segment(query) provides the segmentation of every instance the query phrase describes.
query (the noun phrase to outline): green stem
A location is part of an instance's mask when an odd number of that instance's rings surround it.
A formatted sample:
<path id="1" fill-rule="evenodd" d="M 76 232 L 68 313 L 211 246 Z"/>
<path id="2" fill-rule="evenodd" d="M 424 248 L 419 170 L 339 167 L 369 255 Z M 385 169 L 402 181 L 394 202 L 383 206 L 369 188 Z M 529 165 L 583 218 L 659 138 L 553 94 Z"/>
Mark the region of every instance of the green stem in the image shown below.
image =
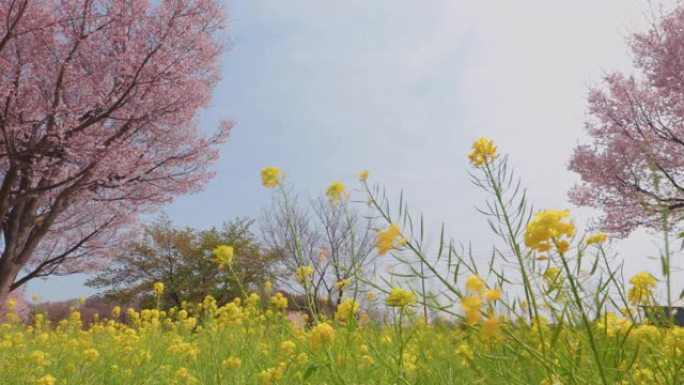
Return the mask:
<path id="1" fill-rule="evenodd" d="M 574 299 L 578 307 L 582 320 L 582 322 L 586 330 L 589 338 L 590 345 L 594 358 L 599 370 L 603 384 L 608 385 L 608 382 L 600 355 L 598 349 L 593 331 L 587 315 L 582 301 L 580 297 L 575 279 L 563 252 L 558 252 L 570 284 Z"/>

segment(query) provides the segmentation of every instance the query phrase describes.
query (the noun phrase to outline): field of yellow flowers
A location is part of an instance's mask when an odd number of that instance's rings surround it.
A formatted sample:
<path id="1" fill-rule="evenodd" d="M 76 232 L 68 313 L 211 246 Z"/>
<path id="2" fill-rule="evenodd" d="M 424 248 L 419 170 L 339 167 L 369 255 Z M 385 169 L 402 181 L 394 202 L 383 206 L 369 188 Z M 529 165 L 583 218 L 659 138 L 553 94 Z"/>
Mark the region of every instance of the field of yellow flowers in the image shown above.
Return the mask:
<path id="1" fill-rule="evenodd" d="M 352 278 L 366 289 L 351 291 L 331 316 L 309 312 L 304 325 L 292 322 L 287 318 L 288 299 L 268 284 L 220 307 L 210 296 L 202 302 L 172 309 L 123 310 L 118 307 L 92 325 L 82 325 L 78 308 L 56 326 L 47 325 L 44 315 L 36 314 L 28 325 L 12 315 L 0 328 L 0 385 L 133 384 L 162 385 L 237 384 L 269 385 L 282 384 L 543 384 L 684 384 L 684 328 L 669 325 L 665 316 L 657 322 L 645 318 L 637 306 L 656 304 L 658 280 L 645 271 L 625 281 L 603 248 L 607 238 L 603 233 L 579 235 L 567 210 L 531 211 L 505 162 L 490 140 L 476 140 L 470 155 L 474 182 L 490 194 L 484 212 L 502 245 L 484 270 L 443 237 L 439 250 L 429 251 L 421 247 L 422 226 L 415 226 L 402 203 L 394 213 L 385 195 L 368 185 L 366 171 L 359 176 L 368 200 L 387 225 L 377 231 L 377 254 L 386 255 L 404 268 L 387 279 L 372 279 L 355 270 Z M 335 181 L 327 192 L 331 204 L 349 204 L 345 185 Z M 271 167 L 262 170 L 263 186 L 279 189 L 283 180 L 279 169 Z M 232 249 L 228 244 L 214 251 L 217 268 L 231 269 Z M 312 267 L 303 264 L 293 273 L 305 293 Z M 515 273 L 500 270 L 500 259 L 516 266 Z M 436 292 L 426 292 L 426 280 L 441 288 Z M 163 283 L 153 287 L 157 297 L 164 292 Z M 383 317 L 368 316 L 370 309 L 381 310 Z"/>

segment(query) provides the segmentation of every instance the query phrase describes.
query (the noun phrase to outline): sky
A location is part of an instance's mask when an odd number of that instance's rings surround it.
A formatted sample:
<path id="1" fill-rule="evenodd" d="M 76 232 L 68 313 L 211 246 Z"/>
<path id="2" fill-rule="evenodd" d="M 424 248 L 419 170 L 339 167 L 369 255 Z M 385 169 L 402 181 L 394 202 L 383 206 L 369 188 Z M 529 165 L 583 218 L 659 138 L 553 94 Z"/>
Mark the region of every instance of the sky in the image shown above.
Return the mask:
<path id="1" fill-rule="evenodd" d="M 385 186 L 393 195 L 403 190 L 413 210 L 423 213 L 433 229 L 445 222 L 448 234 L 458 241 L 471 242 L 476 253 L 488 253 L 492 237 L 485 220 L 474 209 L 484 201 L 479 190 L 469 183 L 467 154 L 474 139 L 483 136 L 493 139 L 501 152 L 507 153 L 536 208 L 572 209 L 580 226 L 598 213 L 574 207 L 567 202 L 567 191 L 578 179 L 566 168 L 574 146 L 589 141 L 583 129 L 588 88 L 600 85 L 602 76 L 613 71 L 633 71 L 626 40 L 631 32 L 643 30 L 656 6 L 645 1 L 627 0 L 517 0 L 468 1 L 464 0 L 365 0 L 329 1 L 293 0 L 225 0 L 231 22 L 226 37 L 231 48 L 222 59 L 223 81 L 217 86 L 211 106 L 198 114 L 198 121 L 210 131 L 223 118 L 237 123 L 215 166 L 216 175 L 202 192 L 180 198 L 163 209 L 177 225 L 208 228 L 238 216 L 256 217 L 269 204 L 271 191 L 261 188 L 259 170 L 268 165 L 279 166 L 287 176 L 287 183 L 303 197 L 320 196 L 331 181 L 340 179 L 352 187 L 359 170 L 370 169 L 370 181 Z M 613 242 L 611 246 L 626 261 L 626 274 L 645 269 L 658 273 L 658 262 L 650 258 L 658 253 L 655 236 L 639 231 L 627 239 Z M 62 300 L 94 293 L 83 285 L 83 274 L 31 282 L 25 292 L 39 295 L 42 300 Z M 665 1 L 663 6 L 668 9 L 675 1 Z"/>

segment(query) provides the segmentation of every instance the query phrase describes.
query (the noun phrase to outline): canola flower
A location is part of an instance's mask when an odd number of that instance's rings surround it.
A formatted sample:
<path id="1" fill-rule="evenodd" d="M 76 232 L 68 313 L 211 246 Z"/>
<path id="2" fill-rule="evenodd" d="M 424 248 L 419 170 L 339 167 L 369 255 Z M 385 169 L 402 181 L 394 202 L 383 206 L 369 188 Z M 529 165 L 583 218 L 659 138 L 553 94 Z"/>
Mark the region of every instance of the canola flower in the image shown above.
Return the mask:
<path id="1" fill-rule="evenodd" d="M 158 297 L 162 295 L 165 289 L 164 283 L 160 282 L 155 282 L 153 285 L 153 293 Z"/>
<path id="2" fill-rule="evenodd" d="M 653 291 L 657 285 L 657 281 L 654 276 L 647 272 L 642 271 L 630 278 L 629 282 L 632 286 L 628 292 L 628 299 L 632 305 L 643 305 L 652 303 L 654 294 Z"/>
<path id="3" fill-rule="evenodd" d="M 404 238 L 398 225 L 396 224 L 392 224 L 387 228 L 380 231 L 376 234 L 376 246 L 378 250 L 379 255 L 383 255 L 392 249 L 403 245 L 408 241 Z"/>
<path id="4" fill-rule="evenodd" d="M 465 318 L 467 323 L 472 324 L 476 324 L 480 319 L 482 314 L 481 310 L 483 303 L 482 298 L 478 295 L 470 295 L 462 298 L 461 307 L 465 314 Z"/>
<path id="5" fill-rule="evenodd" d="M 588 245 L 599 244 L 603 243 L 607 240 L 607 236 L 605 233 L 599 232 L 586 237 L 586 244 Z"/>
<path id="6" fill-rule="evenodd" d="M 363 171 L 361 171 L 358 176 L 359 181 L 364 182 L 366 182 L 369 176 L 369 171 L 365 170 Z"/>
<path id="7" fill-rule="evenodd" d="M 312 275 L 313 275 L 314 271 L 313 267 L 312 267 L 308 265 L 304 266 L 301 266 L 295 270 L 295 275 L 297 282 L 298 282 L 303 285 L 309 280 Z"/>
<path id="8" fill-rule="evenodd" d="M 396 363 L 406 378 L 415 381 L 430 374 L 451 375 L 455 383 L 505 383 L 508 377 L 530 375 L 540 382 L 549 375 L 546 368 L 523 350 L 516 351 L 515 341 L 522 340 L 528 349 L 538 349 L 540 342 L 536 326 L 515 326 L 490 311 L 485 313 L 485 300 L 490 289 L 463 299 L 463 308 L 469 314 L 471 327 L 464 328 L 421 322 L 408 312 L 403 324 L 345 322 L 361 313 L 353 298 L 344 298 L 333 322 L 318 322 L 311 326 L 289 323 L 285 314 L 263 308 L 258 294 L 220 305 L 210 296 L 200 304 L 185 304 L 183 309 L 128 311 L 130 317 L 124 322 L 104 319 L 83 329 L 77 310 L 55 329 L 38 318 L 33 324 L 10 323 L 0 324 L 0 378 L 3 384 L 67 384 L 100 385 L 99 377 L 85 378 L 79 368 L 107 377 L 111 385 L 125 385 L 153 377 L 157 383 L 183 385 L 212 384 L 218 373 L 224 383 L 241 383 L 241 378 L 267 384 L 323 383 L 339 376 L 351 384 L 354 378 L 394 378 L 396 371 L 386 363 Z M 595 323 L 601 352 L 618 361 L 623 354 L 635 361 L 633 370 L 623 369 L 623 376 L 645 384 L 662 383 L 658 374 L 647 369 L 657 366 L 677 371 L 684 351 L 684 329 L 633 323 L 617 314 L 611 313 Z M 559 340 L 554 349 L 561 356 L 574 358 L 572 369 L 592 383 L 599 383 L 586 353 L 588 345 L 580 329 L 567 325 L 559 325 Z M 564 360 L 548 362 L 560 373 Z M 500 371 L 482 371 L 481 367 L 493 367 L 501 364 Z M 540 324 L 547 332 L 551 330 L 547 321 L 542 319 Z M 517 365 L 501 365 L 503 360 L 515 360 Z M 619 356 L 615 352 L 617 339 L 621 342 Z M 618 373 L 620 360 L 616 363 L 613 373 Z M 396 304 L 413 303 L 402 299 Z M 556 378 L 562 382 L 567 379 L 562 375 Z M 396 353 L 401 344 L 404 352 Z"/>
<path id="9" fill-rule="evenodd" d="M 490 289 L 484 292 L 484 296 L 488 302 L 494 302 L 500 300 L 502 295 L 501 290 L 497 288 L 493 288 L 495 289 Z"/>
<path id="10" fill-rule="evenodd" d="M 359 310 L 359 304 L 352 298 L 346 298 L 338 305 L 335 314 L 335 319 L 340 322 L 344 323 L 353 318 L 358 314 Z"/>
<path id="11" fill-rule="evenodd" d="M 221 269 L 227 266 L 231 265 L 234 257 L 234 247 L 227 245 L 220 245 L 213 249 L 212 254 L 214 256 L 213 260 L 218 266 Z"/>
<path id="12" fill-rule="evenodd" d="M 527 224 L 526 230 L 524 238 L 526 246 L 533 250 L 540 252 L 546 252 L 550 250 L 554 245 L 559 252 L 563 253 L 567 251 L 569 246 L 567 239 L 574 237 L 575 225 L 571 222 L 564 221 L 570 217 L 570 210 L 545 210 L 535 214 L 534 218 Z"/>
<path id="13" fill-rule="evenodd" d="M 335 286 L 338 290 L 342 291 L 346 289 L 349 285 L 351 282 L 351 277 L 346 278 L 342 279 L 335 284 Z"/>
<path id="14" fill-rule="evenodd" d="M 286 309 L 288 306 L 288 302 L 287 297 L 286 297 L 280 292 L 276 292 L 270 299 L 270 303 L 278 309 Z"/>
<path id="15" fill-rule="evenodd" d="M 481 138 L 472 143 L 472 152 L 467 156 L 474 167 L 479 167 L 488 162 L 496 159 L 496 148 L 494 145 L 492 140 L 488 140 L 485 138 Z"/>
<path id="16" fill-rule="evenodd" d="M 416 293 L 397 287 L 392 288 L 384 303 L 376 301 L 375 292 L 367 291 L 368 302 L 362 308 L 355 298 L 343 298 L 337 307 L 328 306 L 320 311 L 300 310 L 294 293 L 292 307 L 281 291 L 269 296 L 273 285 L 266 280 L 262 288 L 231 300 L 208 296 L 196 303 L 181 302 L 179 306 L 166 309 L 136 309 L 127 305 L 125 312 L 118 306 L 90 322 L 83 319 L 77 306 L 54 325 L 39 308 L 28 320 L 17 317 L 17 300 L 9 300 L 0 321 L 0 385 L 99 385 L 104 381 L 111 385 L 138 383 L 182 385 L 246 384 L 275 385 L 301 384 L 422 383 L 504 384 L 512 382 L 553 385 L 569 383 L 624 385 L 631 384 L 675 384 L 683 378 L 684 328 L 666 327 L 634 315 L 636 308 L 611 309 L 628 305 L 604 302 L 589 310 L 588 329 L 578 325 L 582 315 L 577 304 L 568 300 L 573 284 L 586 293 L 585 282 L 594 283 L 585 266 L 576 266 L 582 280 L 563 276 L 554 252 L 567 252 L 575 230 L 567 211 L 544 211 L 537 214 L 526 228 L 525 245 L 536 253 L 530 263 L 531 297 L 546 306 L 544 315 L 533 318 L 518 310 L 532 307 L 512 290 L 502 297 L 503 287 L 489 287 L 477 274 L 466 278 L 464 291 L 440 296 L 428 291 L 423 299 L 431 311 L 426 320 L 415 308 L 404 308 L 418 303 Z M 630 305 L 655 304 L 656 277 L 643 271 L 629 280 L 631 287 L 624 293 Z M 392 225 L 379 233 L 376 243 L 380 255 L 406 242 L 398 226 Z M 474 144 L 473 164 L 479 167 L 497 157 L 493 142 L 482 139 Z M 584 239 L 590 245 L 606 242 L 606 234 L 596 233 Z M 401 307 L 403 317 L 382 317 L 387 308 Z M 280 184 L 280 172 L 265 179 L 264 186 L 275 187 Z M 351 280 L 365 282 L 355 275 L 335 283 L 334 288 L 345 289 Z M 590 296 L 580 305 L 590 307 L 602 295 Z M 302 268 L 297 277 L 304 281 L 314 272 Z M 165 291 L 162 282 L 152 287 L 158 297 Z M 446 287 L 452 281 L 451 270 L 441 277 Z M 441 264 L 424 276 L 440 275 Z M 593 350 L 600 359 L 601 368 L 592 357 Z M 509 285 L 509 280 L 501 278 L 499 285 Z M 232 255 L 222 263 L 230 266 Z"/>
<path id="17" fill-rule="evenodd" d="M 222 361 L 222 365 L 224 368 L 231 369 L 236 369 L 241 367 L 242 366 L 242 362 L 241 358 L 233 356 L 231 356 Z"/>
<path id="18" fill-rule="evenodd" d="M 310 335 L 310 339 L 313 350 L 318 350 L 323 347 L 328 346 L 334 342 L 335 338 L 335 332 L 331 324 L 325 323 L 320 323 L 312 328 Z"/>
<path id="19" fill-rule="evenodd" d="M 400 288 L 393 288 L 390 292 L 386 300 L 386 305 L 392 307 L 404 307 L 416 304 L 417 300 L 416 294 L 412 291 Z"/>
<path id="20" fill-rule="evenodd" d="M 466 280 L 466 288 L 468 291 L 481 294 L 484 290 L 486 288 L 486 284 L 485 283 L 479 276 L 475 275 L 470 275 Z"/>
<path id="21" fill-rule="evenodd" d="M 273 188 L 278 186 L 281 182 L 281 171 L 278 167 L 270 166 L 262 169 L 261 172 L 262 185 L 267 188 Z"/>
<path id="22" fill-rule="evenodd" d="M 56 379 L 54 376 L 50 375 L 46 375 L 41 377 L 36 381 L 36 385 L 55 385 L 56 383 Z"/>
<path id="23" fill-rule="evenodd" d="M 485 338 L 492 338 L 498 334 L 501 327 L 501 323 L 495 316 L 490 314 L 490 316 L 486 320 L 482 321 L 482 332 Z"/>
<path id="24" fill-rule="evenodd" d="M 340 203 L 344 199 L 345 191 L 345 186 L 342 182 L 336 181 L 331 183 L 328 187 L 326 191 L 326 195 L 328 196 L 329 203 L 332 205 L 336 205 Z"/>
<path id="25" fill-rule="evenodd" d="M 280 356 L 283 357 L 289 357 L 293 355 L 295 351 L 297 346 L 296 343 L 290 340 L 286 340 L 280 343 Z"/>

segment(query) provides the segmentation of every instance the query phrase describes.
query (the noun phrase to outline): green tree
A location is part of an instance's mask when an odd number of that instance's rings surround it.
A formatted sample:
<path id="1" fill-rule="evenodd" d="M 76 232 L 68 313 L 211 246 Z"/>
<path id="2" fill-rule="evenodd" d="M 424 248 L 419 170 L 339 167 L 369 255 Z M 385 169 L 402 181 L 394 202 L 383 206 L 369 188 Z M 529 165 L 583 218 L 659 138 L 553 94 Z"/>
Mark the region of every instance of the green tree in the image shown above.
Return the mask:
<path id="1" fill-rule="evenodd" d="M 148 304 L 153 300 L 151 292 L 154 282 L 162 282 L 165 288 L 162 298 L 162 306 L 179 306 L 183 301 L 194 302 L 200 301 L 207 295 L 211 295 L 221 304 L 243 294 L 243 290 L 254 289 L 265 280 L 275 278 L 275 255 L 263 248 L 251 230 L 254 221 L 246 218 L 238 218 L 224 224 L 222 228 L 214 228 L 200 231 L 190 228 L 176 228 L 167 217 L 161 217 L 151 225 L 145 227 L 140 239 L 125 246 L 113 263 L 86 282 L 87 286 L 103 290 L 106 297 L 119 303 L 127 303 L 139 297 Z M 234 248 L 233 270 L 220 269 L 213 259 L 212 251 L 219 245 L 230 245 Z"/>

